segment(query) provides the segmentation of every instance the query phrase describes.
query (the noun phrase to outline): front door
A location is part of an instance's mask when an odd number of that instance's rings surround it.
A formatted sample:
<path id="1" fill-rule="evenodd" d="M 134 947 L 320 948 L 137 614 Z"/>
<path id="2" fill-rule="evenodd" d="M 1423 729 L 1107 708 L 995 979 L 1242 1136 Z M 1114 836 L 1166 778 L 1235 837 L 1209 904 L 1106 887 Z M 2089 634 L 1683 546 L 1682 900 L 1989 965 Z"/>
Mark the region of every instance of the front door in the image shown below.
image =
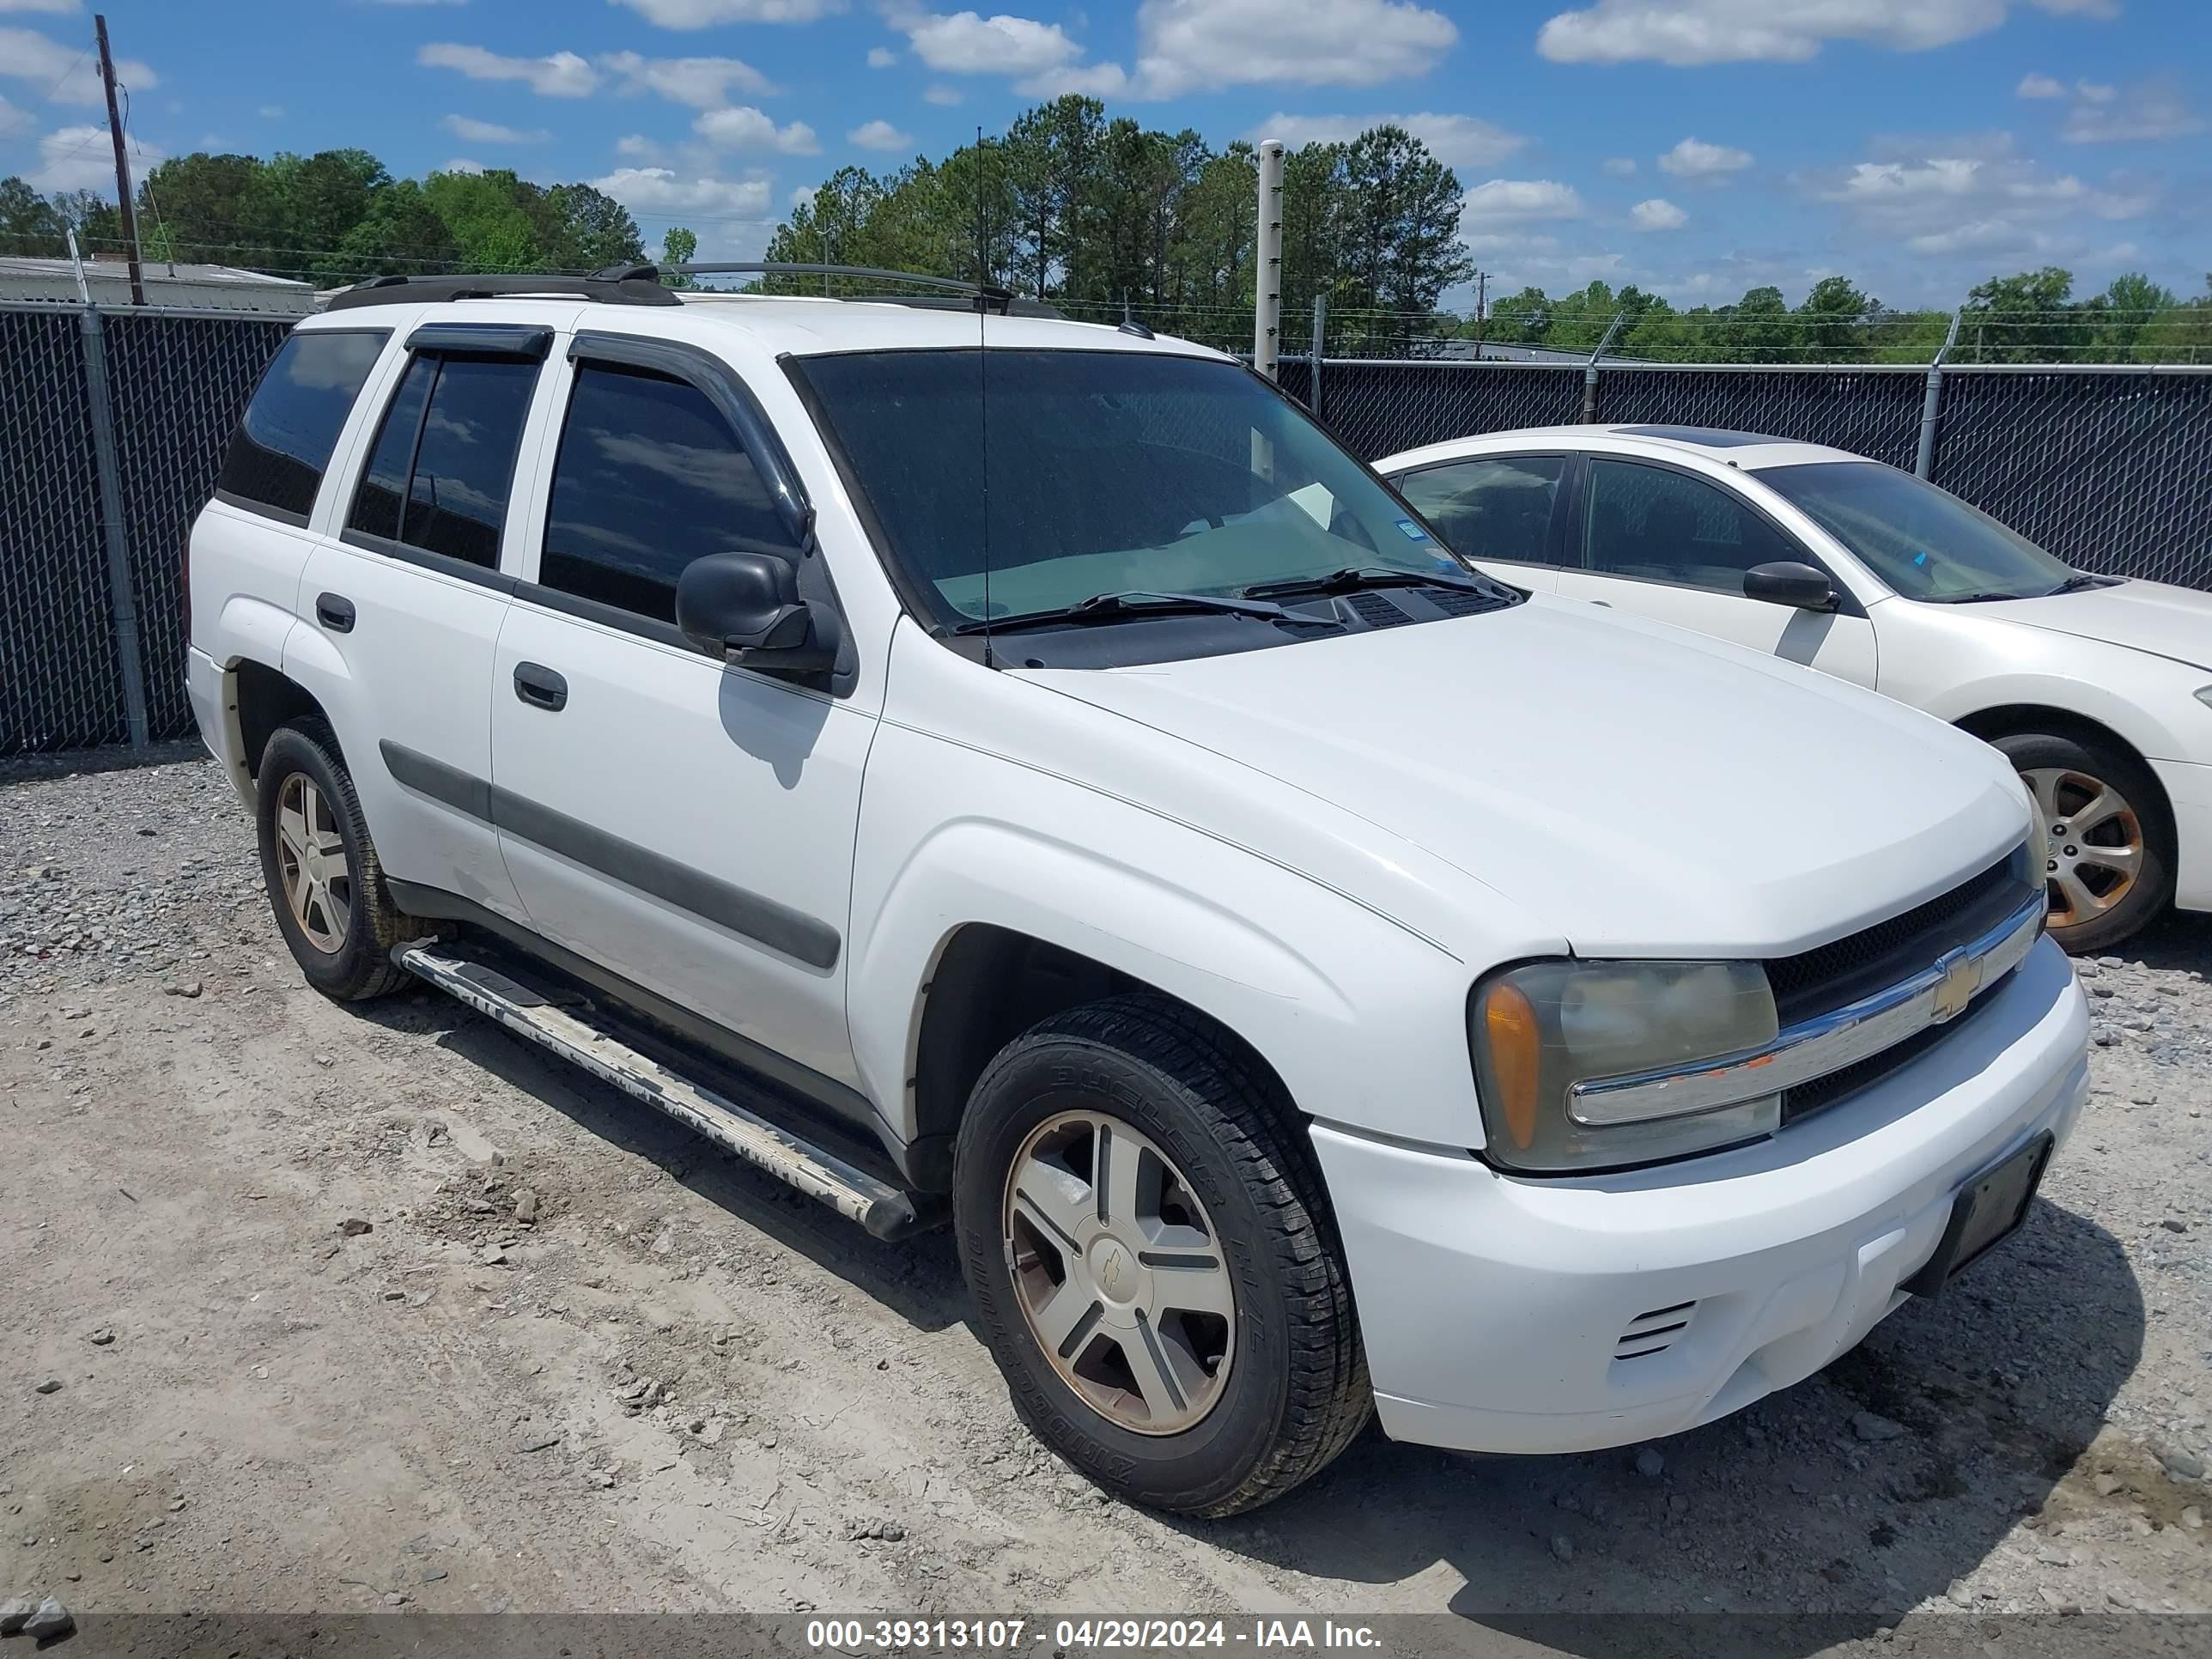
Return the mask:
<path id="1" fill-rule="evenodd" d="M 535 579 L 518 586 L 498 647 L 492 695 L 493 803 L 505 859 L 536 932 L 757 1046 L 761 1069 L 791 1074 L 778 1059 L 842 1085 L 855 1078 L 842 993 L 854 836 L 862 772 L 875 719 L 822 691 L 727 665 L 688 644 L 674 627 L 675 582 L 690 560 L 714 551 L 790 545 L 751 459 L 703 386 L 675 376 L 586 360 L 560 368 L 571 380 L 543 502 Z"/>
<path id="2" fill-rule="evenodd" d="M 1831 611 L 1807 611 L 1744 597 L 1743 574 L 1759 563 L 1791 562 L 1820 565 L 1815 556 L 1737 494 L 1691 473 L 1656 464 L 1597 456 L 1589 458 L 1575 540 L 1581 554 L 1570 553 L 1557 584 L 1559 594 L 1707 634 L 1871 688 L 1875 678 L 1875 644 L 1873 627 L 1840 585 L 1844 608 Z"/>

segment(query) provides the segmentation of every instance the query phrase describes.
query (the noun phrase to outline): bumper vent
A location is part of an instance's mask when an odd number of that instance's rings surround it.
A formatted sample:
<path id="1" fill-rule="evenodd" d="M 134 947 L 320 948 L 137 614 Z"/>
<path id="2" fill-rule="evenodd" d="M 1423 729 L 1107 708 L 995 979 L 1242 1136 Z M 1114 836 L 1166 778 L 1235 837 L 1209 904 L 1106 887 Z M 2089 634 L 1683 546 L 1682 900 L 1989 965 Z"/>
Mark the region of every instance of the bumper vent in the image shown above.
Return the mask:
<path id="1" fill-rule="evenodd" d="M 1692 1301 L 1643 1313 L 1632 1321 L 1615 1345 L 1613 1359 L 1625 1360 L 1652 1356 L 1668 1350 L 1686 1328 L 1694 1316 L 1698 1304 Z"/>

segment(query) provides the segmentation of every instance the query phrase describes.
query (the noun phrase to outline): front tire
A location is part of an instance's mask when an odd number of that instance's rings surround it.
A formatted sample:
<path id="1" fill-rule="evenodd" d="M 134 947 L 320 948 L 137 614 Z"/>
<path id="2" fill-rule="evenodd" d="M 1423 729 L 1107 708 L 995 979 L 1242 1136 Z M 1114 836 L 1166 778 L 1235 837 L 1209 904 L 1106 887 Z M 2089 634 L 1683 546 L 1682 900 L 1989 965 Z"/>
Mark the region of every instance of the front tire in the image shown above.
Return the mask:
<path id="1" fill-rule="evenodd" d="M 2167 908 L 2174 890 L 2174 842 L 2155 781 L 2142 763 L 2108 744 L 2047 733 L 2025 733 L 1996 738 L 2044 815 L 2042 827 L 2049 840 L 2050 933 L 2069 953 L 2092 954 L 2120 945 Z"/>
<path id="2" fill-rule="evenodd" d="M 996 1056 L 973 1091 L 956 1146 L 953 1219 L 983 1334 L 1024 1422 L 1047 1444 L 1097 1484 L 1133 1503 L 1181 1514 L 1218 1517 L 1261 1505 L 1320 1472 L 1368 1421 L 1372 1399 L 1346 1273 L 1320 1176 L 1289 1100 L 1252 1059 L 1217 1029 L 1166 999 L 1139 994 L 1078 1007 L 1041 1022 Z"/>
<path id="3" fill-rule="evenodd" d="M 258 775 L 258 829 L 264 884 L 280 932 L 307 982 L 337 1000 L 361 1000 L 387 994 L 406 982 L 409 976 L 391 961 L 392 948 L 407 935 L 408 921 L 392 902 L 359 802 L 329 726 L 319 720 L 304 720 L 277 728 L 264 750 Z"/>

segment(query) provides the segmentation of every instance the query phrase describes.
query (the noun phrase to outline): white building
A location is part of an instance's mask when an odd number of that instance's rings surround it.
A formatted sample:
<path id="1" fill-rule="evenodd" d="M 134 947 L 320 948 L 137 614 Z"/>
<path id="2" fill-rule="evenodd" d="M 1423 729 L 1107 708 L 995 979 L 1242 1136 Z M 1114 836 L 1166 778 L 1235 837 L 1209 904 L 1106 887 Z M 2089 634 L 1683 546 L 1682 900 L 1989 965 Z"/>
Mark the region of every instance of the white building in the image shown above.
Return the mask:
<path id="1" fill-rule="evenodd" d="M 316 293 L 310 283 L 228 266 L 149 260 L 143 264 L 143 287 L 148 305 L 304 316 L 316 308 Z M 81 299 L 75 265 L 64 258 L 0 257 L 0 302 L 30 301 L 75 304 Z M 100 305 L 130 305 L 131 299 L 128 266 L 124 261 L 88 260 L 82 269 L 92 299 Z"/>

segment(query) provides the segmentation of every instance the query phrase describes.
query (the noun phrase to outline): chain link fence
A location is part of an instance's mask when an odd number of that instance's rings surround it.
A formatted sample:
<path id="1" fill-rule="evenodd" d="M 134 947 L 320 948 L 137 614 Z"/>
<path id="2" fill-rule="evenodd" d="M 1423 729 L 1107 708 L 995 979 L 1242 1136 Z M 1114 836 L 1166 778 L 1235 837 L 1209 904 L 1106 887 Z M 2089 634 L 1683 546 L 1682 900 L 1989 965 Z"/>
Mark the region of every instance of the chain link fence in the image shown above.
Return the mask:
<path id="1" fill-rule="evenodd" d="M 190 521 L 211 493 L 228 436 L 289 323 L 268 318 L 40 306 L 0 310 L 0 756 L 183 738 L 193 729 L 185 688 L 181 550 Z M 2212 589 L 2212 368 L 1953 366 L 1942 372 L 1930 477 L 2082 568 Z M 1475 433 L 1598 420 L 1729 428 L 1830 444 L 1911 470 L 1917 456 L 1929 372 L 1924 368 L 1599 365 L 1593 386 L 1587 366 L 1454 361 L 1322 360 L 1285 356 L 1279 380 L 1366 459 Z"/>

